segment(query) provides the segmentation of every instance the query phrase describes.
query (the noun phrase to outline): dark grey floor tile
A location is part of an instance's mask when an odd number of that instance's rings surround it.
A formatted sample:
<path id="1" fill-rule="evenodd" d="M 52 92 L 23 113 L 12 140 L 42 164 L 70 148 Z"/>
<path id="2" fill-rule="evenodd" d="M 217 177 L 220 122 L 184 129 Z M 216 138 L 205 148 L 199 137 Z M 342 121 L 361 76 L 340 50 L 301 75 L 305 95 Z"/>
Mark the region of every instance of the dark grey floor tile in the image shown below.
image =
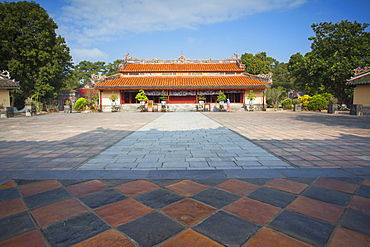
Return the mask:
<path id="1" fill-rule="evenodd" d="M 179 179 L 179 175 L 178 175 L 177 171 L 173 170 L 150 170 L 147 179 Z"/>
<path id="2" fill-rule="evenodd" d="M 127 197 L 113 188 L 108 188 L 103 190 L 102 190 L 84 195 L 79 197 L 79 198 L 82 202 L 88 206 L 93 209 L 106 205 L 120 201 L 126 199 Z"/>
<path id="3" fill-rule="evenodd" d="M 63 180 L 58 180 L 63 186 L 67 186 L 76 184 L 88 181 L 90 180 L 82 179 L 61 179 Z"/>
<path id="4" fill-rule="evenodd" d="M 344 227 L 354 231 L 362 233 L 367 235 L 370 236 L 370 215 L 354 210 L 349 209 L 348 213 L 345 216 L 345 218 L 342 224 L 342 227 Z"/>
<path id="5" fill-rule="evenodd" d="M 64 221 L 59 222 L 49 226 L 43 230 L 45 235 L 51 244 L 52 246 L 56 246 L 60 247 L 69 246 L 87 239 L 92 237 L 100 233 L 105 231 L 110 228 L 107 224 L 91 212 L 87 212 L 89 213 L 82 214 Z"/>
<path id="6" fill-rule="evenodd" d="M 31 210 L 48 205 L 68 199 L 73 198 L 73 196 L 64 188 L 60 188 L 53 190 L 44 192 L 29 196 L 23 198 L 23 200 L 29 209 Z"/>
<path id="7" fill-rule="evenodd" d="M 370 198 L 370 186 L 365 186 L 363 185 L 359 187 L 357 191 L 357 195 L 368 198 Z"/>
<path id="8" fill-rule="evenodd" d="M 240 179 L 237 180 L 239 180 L 254 184 L 262 186 L 266 183 L 272 179 L 269 178 L 244 178 Z"/>
<path id="9" fill-rule="evenodd" d="M 0 219 L 0 241 L 14 237 L 28 232 L 34 229 L 35 229 L 35 225 L 34 225 L 32 220 L 27 212 L 15 215 Z"/>
<path id="10" fill-rule="evenodd" d="M 370 167 L 365 167 L 361 168 L 342 168 L 343 170 L 353 174 L 356 175 L 366 176 L 370 176 Z"/>
<path id="11" fill-rule="evenodd" d="M 177 172 L 180 179 L 192 179 L 190 180 L 199 179 L 219 179 L 226 178 L 224 171 L 220 170 L 178 170 Z"/>
<path id="12" fill-rule="evenodd" d="M 136 200 L 144 204 L 145 205 L 154 209 L 159 209 L 182 199 L 185 198 L 185 197 L 176 193 L 169 191 L 165 189 L 158 189 L 156 190 L 141 194 L 135 197 Z"/>
<path id="13" fill-rule="evenodd" d="M 312 169 L 308 168 L 301 168 L 299 169 L 278 169 L 278 172 L 279 171 L 287 177 L 354 177 L 355 175 L 338 168 L 325 168 L 321 169 L 313 168 Z"/>
<path id="14" fill-rule="evenodd" d="M 18 192 L 17 188 L 10 188 L 8 189 L 0 190 L 0 202 L 9 200 L 19 198 L 20 196 L 19 192 Z"/>
<path id="15" fill-rule="evenodd" d="M 285 210 L 272 221 L 269 225 L 271 228 L 303 241 L 311 244 L 315 246 L 325 246 L 326 243 L 334 227 L 334 225 L 306 216 L 287 210 Z"/>
<path id="16" fill-rule="evenodd" d="M 231 169 L 227 170 L 223 170 L 228 178 L 237 178 L 235 179 L 242 178 L 286 178 L 281 173 L 276 170 L 272 169 L 244 169 L 242 170 L 238 169 Z"/>
<path id="17" fill-rule="evenodd" d="M 314 199 L 341 206 L 346 206 L 349 202 L 351 199 L 351 195 L 341 192 L 315 186 L 311 186 L 305 190 L 301 195 Z"/>
<path id="18" fill-rule="evenodd" d="M 247 196 L 252 199 L 253 199 L 273 205 L 279 207 L 283 208 L 285 207 L 294 200 L 297 196 L 297 195 L 267 187 L 261 187 L 254 191 L 250 194 Z"/>
<path id="19" fill-rule="evenodd" d="M 141 247 L 150 247 L 160 243 L 183 230 L 184 228 L 181 224 L 167 217 L 162 214 L 157 212 L 153 212 L 130 222 L 122 225 L 117 228 L 117 229 L 136 241 Z"/>
<path id="20" fill-rule="evenodd" d="M 192 228 L 197 231 L 225 245 L 226 246 L 240 246 L 252 235 L 261 227 L 254 223 L 239 217 L 221 211 L 213 215 L 198 225 Z"/>
<path id="21" fill-rule="evenodd" d="M 221 190 L 214 188 L 210 188 L 208 189 L 203 191 L 191 197 L 194 199 L 200 201 L 218 209 L 222 208 L 231 203 L 241 198 L 241 196 L 234 194 Z"/>
<path id="22" fill-rule="evenodd" d="M 25 185 L 29 184 L 43 181 L 44 180 L 40 180 L 28 179 L 30 180 L 22 179 L 14 179 L 14 181 L 19 185 L 17 186 Z"/>

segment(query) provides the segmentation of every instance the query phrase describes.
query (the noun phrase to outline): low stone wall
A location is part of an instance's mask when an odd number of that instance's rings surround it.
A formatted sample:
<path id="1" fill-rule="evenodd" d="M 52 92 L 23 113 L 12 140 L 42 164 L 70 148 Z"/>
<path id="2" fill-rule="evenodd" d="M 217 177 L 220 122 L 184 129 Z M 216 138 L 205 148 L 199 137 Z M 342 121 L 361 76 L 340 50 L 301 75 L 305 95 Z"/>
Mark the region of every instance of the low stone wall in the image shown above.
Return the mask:
<path id="1" fill-rule="evenodd" d="M 183 103 L 179 104 L 168 104 L 168 108 L 170 112 L 182 112 L 197 111 L 197 104 L 192 104 Z M 118 105 L 119 111 L 126 112 L 139 112 L 140 110 L 140 105 L 138 104 L 121 104 L 123 105 Z M 232 103 L 231 106 L 231 111 L 246 111 L 246 106 L 242 103 Z M 210 104 L 210 111 L 219 111 L 219 104 L 217 103 L 214 103 Z M 105 112 L 111 112 L 111 106 L 106 105 L 102 107 L 102 111 Z M 262 111 L 263 109 L 261 105 L 254 105 L 254 110 L 258 111 Z M 158 111 L 160 111 L 161 105 L 158 105 Z M 206 110 L 208 110 L 208 106 L 207 105 Z M 226 109 L 226 103 L 225 105 L 225 111 Z"/>

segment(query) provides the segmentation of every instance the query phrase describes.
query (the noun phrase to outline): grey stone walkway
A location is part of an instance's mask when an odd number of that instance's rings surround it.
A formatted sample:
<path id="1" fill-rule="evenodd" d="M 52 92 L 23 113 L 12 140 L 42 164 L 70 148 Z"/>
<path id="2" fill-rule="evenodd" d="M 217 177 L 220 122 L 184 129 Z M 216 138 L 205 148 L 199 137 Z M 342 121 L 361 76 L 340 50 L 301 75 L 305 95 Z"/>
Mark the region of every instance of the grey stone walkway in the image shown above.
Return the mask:
<path id="1" fill-rule="evenodd" d="M 109 148 L 80 166 L 78 170 L 172 170 L 213 169 L 270 169 L 293 168 L 292 166 L 259 147 L 233 131 L 227 129 L 218 123 L 202 114 L 197 112 L 185 113 L 168 113 L 164 114 L 147 124 Z"/>

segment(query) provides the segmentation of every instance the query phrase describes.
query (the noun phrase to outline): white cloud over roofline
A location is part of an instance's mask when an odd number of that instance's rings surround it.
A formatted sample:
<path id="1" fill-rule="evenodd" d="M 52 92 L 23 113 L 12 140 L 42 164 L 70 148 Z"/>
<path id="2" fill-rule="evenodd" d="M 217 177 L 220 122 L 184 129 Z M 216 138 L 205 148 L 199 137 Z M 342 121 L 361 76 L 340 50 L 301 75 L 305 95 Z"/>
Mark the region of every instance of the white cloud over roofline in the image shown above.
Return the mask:
<path id="1" fill-rule="evenodd" d="M 62 12 L 57 20 L 60 28 L 58 33 L 70 40 L 84 46 L 88 46 L 98 42 L 106 41 L 122 37 L 127 34 L 157 31 L 169 31 L 179 29 L 195 29 L 201 25 L 230 21 L 239 19 L 243 17 L 265 12 L 290 9 L 300 6 L 308 0 L 200 0 L 95 0 L 68 0 L 68 4 L 62 8 Z"/>
<path id="2" fill-rule="evenodd" d="M 90 49 L 77 49 L 71 48 L 71 52 L 74 59 L 74 60 L 79 61 L 83 60 L 94 61 L 103 61 L 108 58 L 108 54 L 96 48 Z"/>

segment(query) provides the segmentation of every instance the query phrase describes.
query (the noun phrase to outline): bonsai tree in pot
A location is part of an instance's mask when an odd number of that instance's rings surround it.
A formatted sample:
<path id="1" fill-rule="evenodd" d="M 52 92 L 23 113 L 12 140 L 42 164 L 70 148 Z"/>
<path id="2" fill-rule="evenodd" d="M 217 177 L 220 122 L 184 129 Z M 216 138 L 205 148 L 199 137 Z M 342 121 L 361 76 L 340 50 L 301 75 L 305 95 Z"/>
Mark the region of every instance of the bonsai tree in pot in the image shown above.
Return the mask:
<path id="1" fill-rule="evenodd" d="M 198 101 L 200 105 L 201 103 L 201 105 L 205 103 L 206 98 L 203 94 L 199 94 L 198 97 Z"/>
<path id="2" fill-rule="evenodd" d="M 111 96 L 109 98 L 110 101 L 112 101 L 111 106 L 112 104 L 112 112 L 113 112 L 117 111 L 116 104 L 116 102 L 114 101 L 118 100 L 118 96 L 112 92 Z"/>
<path id="3" fill-rule="evenodd" d="M 166 92 L 163 90 L 162 90 L 160 98 L 162 106 L 163 105 L 165 105 L 166 104 L 168 100 L 168 96 Z"/>
<path id="4" fill-rule="evenodd" d="M 65 102 L 64 107 L 64 112 L 67 113 L 71 113 L 72 111 L 72 103 L 68 98 Z"/>
<path id="5" fill-rule="evenodd" d="M 224 108 L 224 102 L 225 102 L 227 98 L 225 94 L 220 90 L 218 95 L 217 98 L 218 103 L 219 102 L 220 110 L 221 112 Z"/>
<path id="6" fill-rule="evenodd" d="M 144 90 L 139 90 L 138 94 L 135 96 L 135 100 L 136 98 L 140 103 L 140 105 L 141 111 L 145 111 L 145 102 L 148 101 L 148 97 L 146 95 Z"/>
<path id="7" fill-rule="evenodd" d="M 254 90 L 250 90 L 249 95 L 248 94 L 247 99 L 249 99 L 250 103 L 248 104 L 253 105 L 254 103 L 254 99 L 255 101 L 256 97 L 253 91 Z"/>
<path id="8" fill-rule="evenodd" d="M 29 97 L 25 100 L 26 116 L 35 116 L 36 114 L 36 105 L 34 100 L 30 97 Z"/>
<path id="9" fill-rule="evenodd" d="M 329 97 L 328 102 L 328 113 L 332 113 L 336 114 L 338 110 L 338 103 L 337 105 L 338 101 L 337 98 L 333 97 Z"/>

